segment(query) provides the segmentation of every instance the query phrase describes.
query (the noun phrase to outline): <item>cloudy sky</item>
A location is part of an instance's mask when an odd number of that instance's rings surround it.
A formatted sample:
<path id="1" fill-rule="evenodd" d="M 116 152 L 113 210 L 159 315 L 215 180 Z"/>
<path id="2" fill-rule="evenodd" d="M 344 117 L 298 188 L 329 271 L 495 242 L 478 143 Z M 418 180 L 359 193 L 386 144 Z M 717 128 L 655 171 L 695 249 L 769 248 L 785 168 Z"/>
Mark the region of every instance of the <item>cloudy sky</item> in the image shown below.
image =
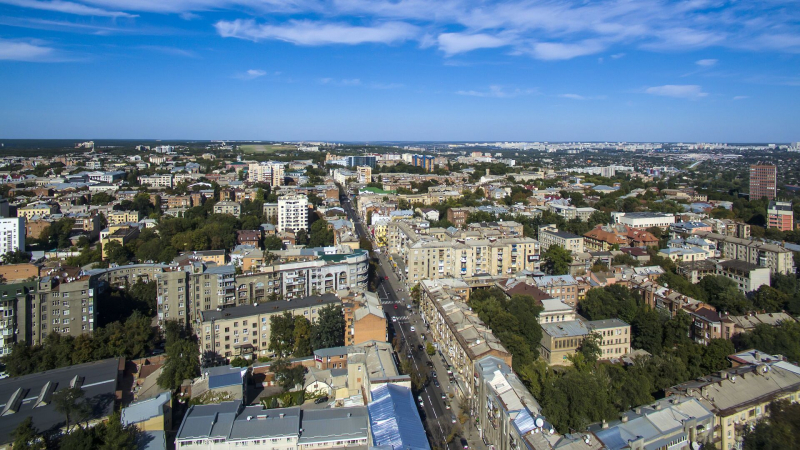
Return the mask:
<path id="1" fill-rule="evenodd" d="M 0 138 L 107 138 L 341 140 L 581 140 L 783 142 L 800 140 L 800 6 L 796 0 L 723 1 L 595 0 L 587 1 L 373 0 L 0 0 Z"/>

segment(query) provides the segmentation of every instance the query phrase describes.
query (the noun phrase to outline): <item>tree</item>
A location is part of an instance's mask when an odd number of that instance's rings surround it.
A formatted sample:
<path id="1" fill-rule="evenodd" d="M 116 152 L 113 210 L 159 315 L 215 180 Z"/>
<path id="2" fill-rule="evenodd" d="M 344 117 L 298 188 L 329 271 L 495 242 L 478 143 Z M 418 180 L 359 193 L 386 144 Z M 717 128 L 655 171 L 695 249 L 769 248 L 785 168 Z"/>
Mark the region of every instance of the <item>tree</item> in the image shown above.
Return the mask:
<path id="1" fill-rule="evenodd" d="M 283 243 L 281 239 L 275 235 L 271 235 L 264 238 L 264 246 L 266 250 L 283 250 Z"/>
<path id="2" fill-rule="evenodd" d="M 602 351 L 599 344 L 602 342 L 602 338 L 597 332 L 592 332 L 584 338 L 579 348 L 579 351 L 583 356 L 587 363 L 594 364 L 602 355 Z"/>
<path id="3" fill-rule="evenodd" d="M 308 243 L 308 234 L 306 230 L 302 229 L 297 231 L 295 235 L 295 241 L 297 245 L 307 245 Z"/>
<path id="4" fill-rule="evenodd" d="M 32 424 L 32 418 L 29 416 L 24 419 L 12 432 L 12 436 L 13 440 L 12 447 L 16 449 L 42 450 L 45 448 L 45 444 L 39 434 L 37 429 Z"/>
<path id="5" fill-rule="evenodd" d="M 22 249 L 18 249 L 12 252 L 8 252 L 2 256 L 2 262 L 5 264 L 16 264 L 27 263 L 31 261 L 31 253 L 26 252 Z"/>
<path id="6" fill-rule="evenodd" d="M 345 321 L 343 312 L 341 306 L 337 305 L 329 305 L 319 309 L 319 319 L 313 327 L 311 341 L 314 349 L 328 348 L 342 346 L 344 345 Z"/>
<path id="7" fill-rule="evenodd" d="M 64 415 L 66 424 L 65 428 L 68 434 L 72 425 L 77 424 L 87 419 L 91 413 L 91 408 L 83 398 L 86 393 L 79 387 L 72 387 L 68 388 L 64 388 L 55 392 L 52 397 L 52 400 L 56 411 Z"/>
<path id="8" fill-rule="evenodd" d="M 542 255 L 545 261 L 544 268 L 545 272 L 551 275 L 561 275 L 568 274 L 569 270 L 569 266 L 572 261 L 571 252 L 557 245 L 551 245 L 543 255 Z"/>
<path id="9" fill-rule="evenodd" d="M 273 315 L 270 319 L 270 336 L 268 349 L 282 358 L 291 355 L 295 348 L 294 326 L 295 324 L 294 318 L 288 311 L 281 315 Z"/>
<path id="10" fill-rule="evenodd" d="M 298 358 L 310 356 L 313 352 L 311 344 L 311 340 L 312 326 L 308 319 L 302 316 L 296 316 L 294 320 L 294 328 L 293 335 L 294 342 L 293 355 Z"/>
<path id="11" fill-rule="evenodd" d="M 372 251 L 372 242 L 366 237 L 361 237 L 359 240 L 359 248 L 365 250 Z"/>
<path id="12" fill-rule="evenodd" d="M 790 403 L 784 399 L 773 403 L 768 406 L 769 415 L 758 421 L 752 429 L 746 429 L 743 438 L 743 450 L 776 450 L 788 448 L 790 442 L 795 442 L 800 434 L 800 404 Z"/>
<path id="13" fill-rule="evenodd" d="M 99 447 L 100 450 L 136 450 L 138 446 L 136 441 L 137 435 L 136 429 L 133 425 L 123 426 L 121 422 L 121 416 L 119 412 L 114 412 L 101 430 L 102 443 Z"/>
<path id="14" fill-rule="evenodd" d="M 277 383 L 286 391 L 290 390 L 303 383 L 305 370 L 302 365 L 292 365 L 284 359 L 279 359 L 272 364 L 272 369 L 275 374 Z"/>
<path id="15" fill-rule="evenodd" d="M 239 356 L 237 356 L 230 361 L 230 365 L 233 367 L 248 367 L 250 363 L 251 362 Z"/>
<path id="16" fill-rule="evenodd" d="M 431 356 L 435 355 L 436 351 L 435 347 L 434 346 L 431 342 L 427 342 L 426 347 L 426 353 L 430 356 Z"/>
<path id="17" fill-rule="evenodd" d="M 789 296 L 778 290 L 765 284 L 759 287 L 752 297 L 753 306 L 758 310 L 762 310 L 769 313 L 779 312 L 782 311 L 789 302 Z"/>
<path id="18" fill-rule="evenodd" d="M 168 325 L 165 329 L 166 340 L 165 351 L 166 360 L 163 367 L 162 372 L 157 381 L 159 386 L 165 389 L 169 389 L 173 390 L 179 388 L 185 379 L 191 379 L 199 375 L 199 360 L 200 356 L 198 343 L 196 341 L 193 334 L 178 323 L 176 321 L 173 325 Z M 167 325 L 174 321 L 166 321 Z"/>
<path id="19" fill-rule="evenodd" d="M 328 227 L 328 223 L 324 220 L 316 220 L 310 227 L 308 243 L 307 245 L 313 248 L 318 247 L 331 246 L 334 242 L 334 235 L 333 230 Z"/>

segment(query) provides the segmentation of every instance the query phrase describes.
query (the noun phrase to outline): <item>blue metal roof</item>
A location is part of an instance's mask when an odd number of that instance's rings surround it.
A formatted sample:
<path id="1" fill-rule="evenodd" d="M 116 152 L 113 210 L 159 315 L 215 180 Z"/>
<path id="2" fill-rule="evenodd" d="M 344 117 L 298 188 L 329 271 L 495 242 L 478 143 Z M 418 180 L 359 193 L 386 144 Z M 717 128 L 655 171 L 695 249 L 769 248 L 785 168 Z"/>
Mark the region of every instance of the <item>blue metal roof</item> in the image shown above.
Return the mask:
<path id="1" fill-rule="evenodd" d="M 241 373 L 237 372 L 232 372 L 232 373 L 210 376 L 208 380 L 209 389 L 212 389 L 230 386 L 239 385 L 243 384 Z"/>
<path id="2" fill-rule="evenodd" d="M 368 405 L 370 424 L 374 446 L 386 446 L 399 450 L 431 450 L 410 389 L 401 386 L 390 384 L 385 384 L 372 391 L 373 401 Z"/>

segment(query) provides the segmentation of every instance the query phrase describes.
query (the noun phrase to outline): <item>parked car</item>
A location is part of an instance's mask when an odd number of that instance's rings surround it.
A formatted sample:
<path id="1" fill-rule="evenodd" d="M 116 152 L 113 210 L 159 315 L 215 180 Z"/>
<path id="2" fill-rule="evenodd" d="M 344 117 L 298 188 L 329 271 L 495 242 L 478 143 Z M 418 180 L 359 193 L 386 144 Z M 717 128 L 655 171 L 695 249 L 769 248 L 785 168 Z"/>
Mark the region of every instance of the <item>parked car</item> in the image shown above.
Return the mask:
<path id="1" fill-rule="evenodd" d="M 411 332 L 415 332 L 415 327 L 413 326 L 411 326 L 410 329 Z"/>
<path id="2" fill-rule="evenodd" d="M 432 376 L 433 378 L 437 378 L 437 374 L 435 370 L 433 371 L 431 371 Z"/>
<path id="3" fill-rule="evenodd" d="M 440 386 L 440 382 L 439 384 L 438 380 L 434 379 L 433 383 L 436 388 L 439 388 Z"/>
<path id="4" fill-rule="evenodd" d="M 397 317 L 393 316 L 392 317 L 392 322 L 397 322 Z"/>
<path id="5" fill-rule="evenodd" d="M 327 402 L 329 400 L 327 396 L 317 398 L 314 402 L 315 404 L 319 404 Z"/>

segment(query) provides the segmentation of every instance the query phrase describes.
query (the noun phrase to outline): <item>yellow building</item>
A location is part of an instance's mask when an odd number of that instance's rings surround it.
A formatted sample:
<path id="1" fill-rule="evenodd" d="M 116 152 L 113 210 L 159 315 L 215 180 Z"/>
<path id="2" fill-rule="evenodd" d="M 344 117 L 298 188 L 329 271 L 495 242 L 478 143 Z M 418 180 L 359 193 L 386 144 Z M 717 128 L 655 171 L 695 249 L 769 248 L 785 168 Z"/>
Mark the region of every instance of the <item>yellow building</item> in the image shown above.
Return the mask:
<path id="1" fill-rule="evenodd" d="M 34 203 L 17 209 L 17 217 L 23 217 L 27 220 L 31 220 L 35 216 L 43 217 L 58 213 L 60 210 L 59 206 L 46 203 Z"/>
<path id="2" fill-rule="evenodd" d="M 100 241 L 103 253 L 103 259 L 107 259 L 107 244 L 113 241 L 117 242 L 123 246 L 139 236 L 141 230 L 137 227 L 133 227 L 126 225 L 112 225 L 107 228 L 108 231 L 101 232 L 101 237 Z"/>
<path id="3" fill-rule="evenodd" d="M 123 408 L 121 412 L 121 421 L 124 426 L 132 425 L 140 431 L 145 432 L 162 432 L 172 430 L 172 399 L 171 392 L 164 392 L 154 397 L 132 403 L 127 407 Z"/>
<path id="4" fill-rule="evenodd" d="M 142 219 L 140 211 L 113 211 L 108 215 L 107 219 L 109 225 L 115 225 L 132 222 L 138 222 Z"/>

